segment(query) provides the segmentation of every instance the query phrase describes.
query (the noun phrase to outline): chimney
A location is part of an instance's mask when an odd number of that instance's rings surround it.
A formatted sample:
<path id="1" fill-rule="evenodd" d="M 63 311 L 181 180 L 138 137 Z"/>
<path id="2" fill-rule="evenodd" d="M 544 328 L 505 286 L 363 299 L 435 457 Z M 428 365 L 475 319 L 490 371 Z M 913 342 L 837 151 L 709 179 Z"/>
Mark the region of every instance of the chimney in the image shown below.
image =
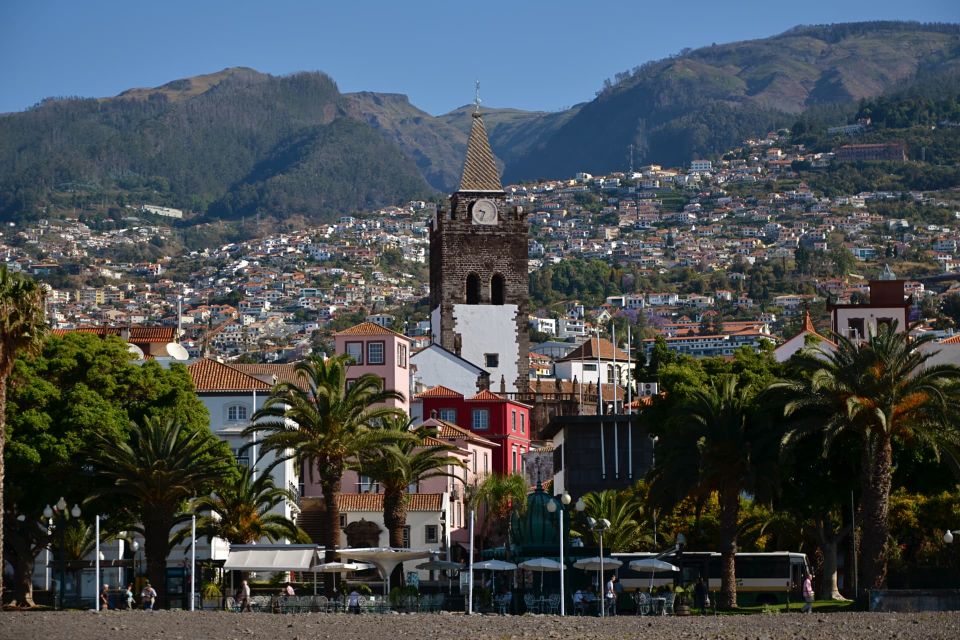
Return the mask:
<path id="1" fill-rule="evenodd" d="M 438 417 L 438 412 L 436 409 L 432 409 L 434 410 L 431 410 L 430 415 L 431 419 L 437 419 Z"/>

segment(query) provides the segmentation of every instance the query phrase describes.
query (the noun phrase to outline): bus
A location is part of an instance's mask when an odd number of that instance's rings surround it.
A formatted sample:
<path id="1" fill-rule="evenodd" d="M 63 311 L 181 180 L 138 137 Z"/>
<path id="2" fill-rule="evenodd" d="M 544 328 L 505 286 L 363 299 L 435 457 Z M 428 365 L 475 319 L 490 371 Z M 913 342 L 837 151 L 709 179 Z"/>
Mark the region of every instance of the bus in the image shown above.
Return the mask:
<path id="1" fill-rule="evenodd" d="M 776 552 L 737 553 L 735 559 L 737 602 L 739 606 L 784 604 L 788 602 L 802 602 L 801 589 L 804 574 L 809 568 L 805 553 Z M 668 585 L 682 584 L 688 586 L 696 583 L 701 576 L 707 584 L 713 601 L 721 587 L 721 554 L 716 552 L 685 551 L 681 554 L 673 553 L 661 556 L 653 553 L 613 553 L 614 557 L 624 563 L 618 571 L 618 579 L 625 590 L 648 590 Z M 652 573 L 632 571 L 629 566 L 630 561 L 656 557 L 682 568 L 680 573 Z"/>

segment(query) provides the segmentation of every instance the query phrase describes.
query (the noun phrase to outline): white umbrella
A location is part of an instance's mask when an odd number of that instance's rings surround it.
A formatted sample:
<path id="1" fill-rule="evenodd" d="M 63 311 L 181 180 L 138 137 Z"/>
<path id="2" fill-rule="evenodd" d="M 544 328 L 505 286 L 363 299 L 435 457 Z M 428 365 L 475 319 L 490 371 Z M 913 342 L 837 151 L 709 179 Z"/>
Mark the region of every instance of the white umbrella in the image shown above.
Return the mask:
<path id="1" fill-rule="evenodd" d="M 341 562 L 329 562 L 316 565 L 313 568 L 314 572 L 341 574 L 342 575 L 350 572 L 374 569 L 376 565 L 365 563 Z M 336 580 L 334 577 L 334 588 L 336 588 Z"/>
<path id="2" fill-rule="evenodd" d="M 678 567 L 665 561 L 653 558 L 648 558 L 631 561 L 629 564 L 630 569 L 638 572 L 665 573 L 675 572 L 680 571 Z"/>
<path id="3" fill-rule="evenodd" d="M 462 564 L 455 562 L 437 559 L 433 559 L 415 566 L 418 570 L 435 571 L 447 571 L 449 572 L 462 570 L 464 568 Z M 452 594 L 452 580 L 448 572 L 448 591 Z"/>
<path id="4" fill-rule="evenodd" d="M 520 563 L 519 567 L 528 570 L 540 572 L 541 578 L 540 593 L 543 594 L 543 572 L 556 572 L 561 570 L 561 564 L 553 559 L 542 557 L 525 560 Z"/>
<path id="5" fill-rule="evenodd" d="M 584 570 L 593 571 L 619 568 L 623 563 L 616 559 L 608 557 L 592 557 L 578 560 L 574 563 L 574 567 Z"/>
<path id="6" fill-rule="evenodd" d="M 488 560 L 473 564 L 473 568 L 476 570 L 504 571 L 513 571 L 518 568 L 516 564 L 500 560 L 493 559 L 495 560 Z M 494 588 L 497 585 L 493 584 Z"/>

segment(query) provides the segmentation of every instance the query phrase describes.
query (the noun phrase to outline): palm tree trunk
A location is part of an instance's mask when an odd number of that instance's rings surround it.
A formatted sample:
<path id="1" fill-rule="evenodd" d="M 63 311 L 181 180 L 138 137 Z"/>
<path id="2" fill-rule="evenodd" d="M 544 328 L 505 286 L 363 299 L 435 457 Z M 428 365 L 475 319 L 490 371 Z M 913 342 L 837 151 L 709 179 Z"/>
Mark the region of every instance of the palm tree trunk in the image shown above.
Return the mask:
<path id="1" fill-rule="evenodd" d="M 172 525 L 162 517 L 144 522 L 144 552 L 146 556 L 147 570 L 147 575 L 152 587 L 157 591 L 157 597 L 154 603 L 154 609 L 164 608 L 168 602 L 168 595 L 166 591 L 166 577 L 167 559 L 170 549 L 169 538 Z"/>
<path id="2" fill-rule="evenodd" d="M 384 524 L 388 531 L 389 545 L 396 548 L 403 547 L 403 535 L 406 524 L 407 511 L 404 491 L 397 491 L 394 489 L 386 489 L 384 495 L 383 501 L 384 515 Z"/>
<path id="3" fill-rule="evenodd" d="M 721 582 L 720 605 L 721 609 L 731 609 L 737 607 L 737 597 L 735 567 L 735 556 L 737 549 L 738 532 L 737 525 L 740 505 L 738 488 L 732 487 L 720 491 L 720 510 L 721 574 Z"/>
<path id="4" fill-rule="evenodd" d="M 6 391 L 7 383 L 8 367 L 4 367 L 0 372 L 0 574 L 2 574 L 5 563 L 3 554 L 4 548 L 4 524 L 3 519 L 5 511 L 4 496 L 4 475 L 5 419 Z M 3 602 L 3 582 L 0 578 L 0 602 Z"/>
<path id="5" fill-rule="evenodd" d="M 823 557 L 823 567 L 819 598 L 827 600 L 843 600 L 843 596 L 840 594 L 837 582 L 838 566 L 838 559 L 840 543 L 847 535 L 850 529 L 849 525 L 842 527 L 839 532 L 834 533 L 832 519 L 829 513 L 815 518 L 817 538 Z"/>
<path id="6" fill-rule="evenodd" d="M 7 560 L 12 564 L 14 570 L 12 588 L 13 586 L 13 601 L 20 607 L 34 607 L 35 603 L 33 599 L 33 570 L 34 558 L 26 557 L 13 556 Z"/>
<path id="7" fill-rule="evenodd" d="M 337 499 L 341 489 L 341 476 L 335 476 L 321 478 L 321 487 L 325 507 L 324 512 L 323 532 L 324 530 L 323 540 L 325 547 L 325 562 L 333 562 L 336 558 L 336 552 L 339 546 L 341 532 L 340 525 L 340 514 Z M 324 588 L 327 593 L 328 597 L 335 597 L 334 580 L 335 576 L 331 573 L 324 573 Z"/>
<path id="8" fill-rule="evenodd" d="M 863 499 L 863 533 L 862 550 L 864 587 L 868 589 L 882 588 L 886 580 L 887 565 L 886 544 L 889 532 L 889 497 L 892 479 L 892 445 L 890 437 L 881 435 L 874 444 L 875 449 L 870 464 L 870 483 L 865 489 Z"/>

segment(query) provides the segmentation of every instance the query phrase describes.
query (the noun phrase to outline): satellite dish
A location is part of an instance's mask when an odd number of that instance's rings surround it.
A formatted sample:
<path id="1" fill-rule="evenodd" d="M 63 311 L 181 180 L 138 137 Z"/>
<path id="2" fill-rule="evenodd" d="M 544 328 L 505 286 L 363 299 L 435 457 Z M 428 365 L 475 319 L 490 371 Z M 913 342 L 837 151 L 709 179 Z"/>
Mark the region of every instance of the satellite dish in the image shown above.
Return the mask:
<path id="1" fill-rule="evenodd" d="M 177 360 L 189 360 L 189 354 L 185 348 L 178 343 L 173 342 L 171 343 L 167 343 L 164 348 L 167 354 Z"/>
<path id="2" fill-rule="evenodd" d="M 128 343 L 127 348 L 128 352 L 135 356 L 136 359 L 144 359 L 145 355 L 143 351 L 137 346 L 133 344 Z"/>

